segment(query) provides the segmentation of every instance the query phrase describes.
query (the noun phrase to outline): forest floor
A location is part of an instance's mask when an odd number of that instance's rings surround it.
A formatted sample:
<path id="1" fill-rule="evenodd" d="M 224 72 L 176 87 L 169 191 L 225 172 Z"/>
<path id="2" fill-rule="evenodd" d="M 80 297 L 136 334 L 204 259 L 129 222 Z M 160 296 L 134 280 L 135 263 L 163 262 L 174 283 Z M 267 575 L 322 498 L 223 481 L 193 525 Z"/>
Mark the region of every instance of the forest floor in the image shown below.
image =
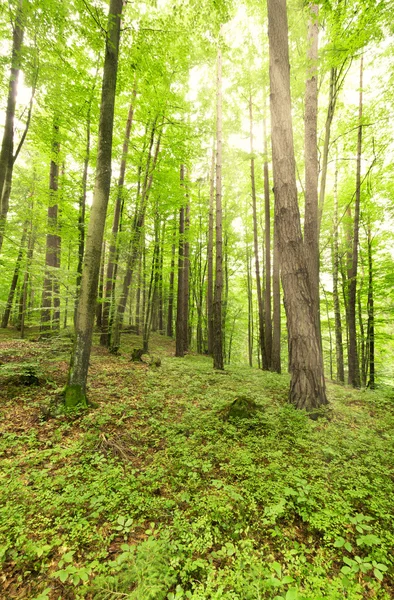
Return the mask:
<path id="1" fill-rule="evenodd" d="M 1 599 L 100 599 L 171 600 L 192 599 L 239 600 L 280 599 L 291 600 L 394 599 L 394 390 L 356 391 L 333 384 L 327 385 L 332 410 L 315 422 L 286 403 L 288 377 L 244 367 L 229 366 L 224 373 L 214 372 L 210 358 L 189 354 L 184 359 L 173 358 L 174 345 L 169 339 L 153 335 L 152 346 L 161 359 L 160 367 L 129 361 L 131 349 L 139 345 L 135 336 L 124 335 L 122 356 L 112 356 L 95 344 L 91 360 L 88 396 L 97 406 L 81 413 L 63 413 L 58 396 L 65 383 L 71 344 L 66 335 L 46 341 L 16 340 L 10 331 L 0 335 L 0 595 Z M 226 408 L 240 396 L 256 401 L 258 409 L 248 418 L 226 418 Z"/>

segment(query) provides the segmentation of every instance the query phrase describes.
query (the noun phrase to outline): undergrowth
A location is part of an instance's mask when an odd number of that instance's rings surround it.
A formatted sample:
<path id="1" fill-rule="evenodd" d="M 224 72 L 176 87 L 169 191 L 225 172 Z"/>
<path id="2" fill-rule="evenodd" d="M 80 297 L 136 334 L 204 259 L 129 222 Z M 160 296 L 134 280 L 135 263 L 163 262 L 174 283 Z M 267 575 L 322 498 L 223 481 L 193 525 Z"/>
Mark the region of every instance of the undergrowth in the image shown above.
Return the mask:
<path id="1" fill-rule="evenodd" d="M 158 336 L 153 340 L 162 359 L 160 368 L 130 362 L 127 354 L 114 358 L 96 347 L 92 360 L 89 396 L 99 407 L 76 414 L 46 410 L 65 382 L 69 349 L 54 341 L 5 344 L 0 407 L 2 420 L 0 442 L 0 524 L 1 598 L 57 599 L 214 600 L 331 600 L 375 598 L 383 600 L 394 597 L 394 520 L 394 402 L 391 389 L 357 392 L 332 384 L 328 386 L 332 410 L 316 422 L 286 404 L 288 377 L 246 368 L 230 367 L 224 374 L 214 372 L 209 358 L 189 355 L 182 359 L 172 358 L 172 344 Z M 249 419 L 223 418 L 224 409 L 240 396 L 252 399 L 258 408 Z M 24 369 L 10 366 L 10 355 L 15 363 L 39 363 L 39 385 L 21 385 L 13 377 Z M 48 351 L 52 343 L 59 344 L 55 354 Z"/>

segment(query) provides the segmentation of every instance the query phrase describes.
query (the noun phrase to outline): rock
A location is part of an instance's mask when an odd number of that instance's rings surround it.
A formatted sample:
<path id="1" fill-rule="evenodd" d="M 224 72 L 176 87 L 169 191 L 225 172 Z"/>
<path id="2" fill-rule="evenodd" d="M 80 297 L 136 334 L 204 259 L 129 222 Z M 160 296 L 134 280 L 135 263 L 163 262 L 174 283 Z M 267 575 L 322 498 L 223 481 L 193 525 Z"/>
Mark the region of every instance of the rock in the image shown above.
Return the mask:
<path id="1" fill-rule="evenodd" d="M 253 417 L 258 409 L 258 407 L 254 400 L 245 396 L 240 396 L 233 401 L 223 412 L 223 416 L 224 420 L 228 420 L 230 418 L 234 418 L 245 419 Z"/>

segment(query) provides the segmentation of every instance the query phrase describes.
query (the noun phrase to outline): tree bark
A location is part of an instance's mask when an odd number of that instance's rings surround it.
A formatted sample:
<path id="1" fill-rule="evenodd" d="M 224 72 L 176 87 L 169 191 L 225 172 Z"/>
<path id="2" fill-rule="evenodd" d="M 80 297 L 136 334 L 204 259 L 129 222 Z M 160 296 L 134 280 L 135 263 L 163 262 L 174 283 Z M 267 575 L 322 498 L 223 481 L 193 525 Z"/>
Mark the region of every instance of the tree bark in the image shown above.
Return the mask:
<path id="1" fill-rule="evenodd" d="M 367 341 L 368 345 L 369 371 L 369 381 L 368 385 L 372 390 L 375 389 L 375 337 L 374 314 L 374 295 L 373 272 L 373 263 L 372 244 L 371 227 L 368 223 L 367 237 L 368 245 L 368 299 L 367 303 L 368 311 Z"/>
<path id="2" fill-rule="evenodd" d="M 175 266 L 176 240 L 176 215 L 175 213 L 173 223 L 174 223 L 173 230 L 173 239 L 171 255 L 170 275 L 169 286 L 168 306 L 167 321 L 167 337 L 173 337 L 173 317 L 174 295 Z"/>
<path id="3" fill-rule="evenodd" d="M 8 92 L 4 130 L 0 155 L 0 252 L 1 252 L 4 234 L 5 223 L 7 218 L 9 199 L 11 188 L 14 159 L 13 153 L 14 145 L 14 127 L 15 113 L 21 57 L 21 52 L 24 34 L 24 0 L 19 0 L 15 17 L 15 25 L 13 28 L 13 38 L 11 60 L 11 68 L 8 88 Z"/>
<path id="4" fill-rule="evenodd" d="M 117 248 L 117 242 L 122 204 L 124 195 L 123 191 L 131 131 L 134 111 L 134 102 L 137 92 L 135 82 L 132 94 L 132 98 L 129 109 L 124 138 L 121 163 L 117 189 L 117 195 L 115 205 L 114 216 L 112 228 L 111 242 L 110 242 L 107 268 L 105 286 L 105 293 L 102 314 L 102 332 L 100 338 L 100 344 L 107 347 L 109 343 L 109 317 L 112 294 L 114 283 L 114 277 Z"/>
<path id="5" fill-rule="evenodd" d="M 362 145 L 362 124 L 363 102 L 363 93 L 362 89 L 363 83 L 363 57 L 361 57 L 360 64 L 360 81 L 359 104 L 359 119 L 357 149 L 357 163 L 355 204 L 351 261 L 348 270 L 348 316 L 349 338 L 348 361 L 348 383 L 356 388 L 360 388 L 360 371 L 357 344 L 356 319 L 356 301 L 357 279 L 359 227 L 360 213 L 361 187 L 361 167 Z"/>
<path id="6" fill-rule="evenodd" d="M 87 236 L 84 262 L 76 321 L 76 338 L 72 354 L 68 381 L 65 394 L 65 404 L 71 407 L 79 404 L 86 405 L 86 387 L 93 330 L 103 237 L 111 180 L 111 163 L 113 128 L 118 60 L 120 32 L 120 21 L 123 5 L 123 0 L 110 0 L 102 88 L 96 173 L 92 207 Z"/>
<path id="7" fill-rule="evenodd" d="M 55 309 L 59 301 L 55 301 L 57 277 L 54 270 L 60 268 L 60 237 L 58 234 L 58 205 L 59 171 L 59 154 L 60 150 L 59 133 L 59 126 L 55 116 L 53 127 L 52 156 L 50 166 L 49 197 L 49 204 L 47 213 L 48 217 L 48 232 L 46 238 L 46 269 L 43 289 L 42 302 L 41 323 L 40 330 L 45 331 L 51 329 L 51 326 L 58 330 L 59 322 L 52 310 L 52 306 Z"/>
<path id="8" fill-rule="evenodd" d="M 223 272 L 222 241 L 222 54 L 219 46 L 217 58 L 217 95 L 216 118 L 216 210 L 216 240 L 215 244 L 216 250 L 216 274 L 214 290 L 213 307 L 213 368 L 220 370 L 224 370 L 223 353 L 222 309 Z"/>
<path id="9" fill-rule="evenodd" d="M 305 204 L 304 237 L 305 253 L 312 304 L 311 309 L 320 341 L 320 312 L 319 289 L 319 261 L 318 206 L 318 154 L 317 131 L 318 99 L 317 74 L 318 52 L 318 6 L 314 4 L 309 5 L 310 15 L 308 29 L 308 47 L 307 56 L 309 77 L 306 82 L 305 99 Z"/>
<path id="10" fill-rule="evenodd" d="M 268 155 L 268 144 L 266 126 L 266 119 L 264 119 L 264 152 L 265 156 L 264 161 L 264 198 L 265 220 L 265 282 L 264 305 L 265 337 L 265 350 L 268 369 L 273 369 L 272 360 L 272 351 L 273 339 L 271 309 L 272 311 L 271 294 L 271 248 L 270 199 L 269 178 Z"/>
<path id="11" fill-rule="evenodd" d="M 312 412 L 327 403 L 322 365 L 321 350 L 318 333 L 311 309 L 312 299 L 308 278 L 308 272 L 305 258 L 298 205 L 291 111 L 289 54 L 288 49 L 288 31 L 286 5 L 286 0 L 268 0 L 268 22 L 270 66 L 271 108 L 273 167 L 275 194 L 275 217 L 277 225 L 283 287 L 289 337 L 291 377 L 289 400 L 296 408 Z"/>
<path id="12" fill-rule="evenodd" d="M 273 326 L 272 349 L 272 369 L 274 372 L 281 373 L 281 308 L 280 285 L 280 272 L 279 257 L 278 238 L 277 225 L 274 219 L 274 240 L 273 263 L 273 279 L 272 283 L 273 293 Z"/>
<path id="13" fill-rule="evenodd" d="M 208 271 L 207 290 L 207 326 L 208 348 L 208 354 L 213 356 L 213 276 L 213 252 L 214 208 L 215 186 L 214 175 L 215 177 L 215 151 L 213 147 L 212 152 L 211 168 L 210 179 L 210 193 L 209 206 L 208 229 L 207 258 Z"/>
<path id="14" fill-rule="evenodd" d="M 25 225 L 23 231 L 18 254 L 15 265 L 15 267 L 8 297 L 4 313 L 2 318 L 1 327 L 3 328 L 7 328 L 12 306 L 19 277 L 21 263 L 22 261 L 27 232 L 27 225 Z"/>
<path id="15" fill-rule="evenodd" d="M 250 161 L 251 183 L 252 207 L 253 223 L 254 254 L 257 297 L 259 322 L 259 342 L 262 361 L 262 366 L 263 370 L 268 370 L 269 366 L 266 352 L 265 341 L 264 311 L 262 290 L 261 286 L 259 253 L 258 234 L 257 211 L 255 176 L 255 168 L 253 142 L 253 122 L 252 101 L 252 97 L 250 94 L 249 101 L 249 113 L 250 135 L 250 149 L 251 157 Z"/>
<path id="16" fill-rule="evenodd" d="M 337 184 L 338 173 L 336 168 L 335 176 L 334 191 L 334 223 L 333 240 L 332 253 L 333 275 L 333 301 L 334 307 L 335 329 L 336 351 L 336 377 L 338 382 L 343 383 L 345 382 L 344 373 L 343 339 L 342 336 L 342 323 L 340 307 L 340 301 L 338 288 L 339 270 L 339 257 L 338 234 L 338 207 Z"/>
<path id="17" fill-rule="evenodd" d="M 139 204 L 137 199 L 137 203 L 130 246 L 130 250 L 128 256 L 122 290 L 118 303 L 116 313 L 114 319 L 110 341 L 110 351 L 114 353 L 118 352 L 120 345 L 121 331 L 131 282 L 141 243 L 141 234 L 144 223 L 146 209 L 153 180 L 153 174 L 156 167 L 159 154 L 162 131 L 162 124 L 157 139 L 152 163 L 152 167 L 150 171 L 150 160 L 156 128 L 156 119 L 152 127 L 148 157 L 143 187 Z M 145 314 L 145 309 L 142 313 Z"/>
<path id="18" fill-rule="evenodd" d="M 187 317 L 185 314 L 185 304 L 184 300 L 185 294 L 185 209 L 182 205 L 179 212 L 179 238 L 178 261 L 178 276 L 177 299 L 176 330 L 176 342 L 175 357 L 184 357 L 185 349 L 184 337 L 187 326 L 185 328 L 185 320 Z M 180 176 L 181 186 L 184 179 L 184 166 L 182 164 L 181 166 Z"/>

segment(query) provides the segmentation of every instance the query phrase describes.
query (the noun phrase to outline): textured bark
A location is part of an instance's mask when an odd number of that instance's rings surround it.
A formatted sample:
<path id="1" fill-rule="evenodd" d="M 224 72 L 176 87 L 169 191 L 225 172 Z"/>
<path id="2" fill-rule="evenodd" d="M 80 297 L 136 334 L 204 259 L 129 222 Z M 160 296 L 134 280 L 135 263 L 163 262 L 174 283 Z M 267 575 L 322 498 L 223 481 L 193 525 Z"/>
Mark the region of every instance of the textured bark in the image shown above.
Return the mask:
<path id="1" fill-rule="evenodd" d="M 149 351 L 149 338 L 152 327 L 152 323 L 153 315 L 159 282 L 160 244 L 160 224 L 159 215 L 156 215 L 155 222 L 155 235 L 154 250 L 152 260 L 150 281 L 148 290 L 146 312 L 144 321 L 143 340 L 143 350 L 145 353 Z"/>
<path id="2" fill-rule="evenodd" d="M 213 255 L 214 207 L 215 187 L 215 183 L 214 179 L 215 175 L 215 151 L 213 147 L 212 152 L 211 168 L 210 179 L 210 193 L 209 206 L 208 229 L 207 256 L 208 275 L 207 284 L 207 327 L 208 349 L 208 354 L 213 355 L 213 279 L 214 275 L 213 270 Z"/>
<path id="3" fill-rule="evenodd" d="M 219 47 L 217 58 L 217 91 L 216 120 L 216 222 L 215 226 L 216 236 L 215 246 L 216 250 L 216 272 L 213 303 L 213 365 L 215 369 L 224 370 L 223 353 L 222 309 L 223 271 L 222 242 L 222 54 Z"/>
<path id="4" fill-rule="evenodd" d="M 57 276 L 54 269 L 60 269 L 60 247 L 61 239 L 57 232 L 58 230 L 58 218 L 59 158 L 60 145 L 59 140 L 59 127 L 55 116 L 53 128 L 52 155 L 50 166 L 49 197 L 49 204 L 47 213 L 48 219 L 48 232 L 46 238 L 46 257 L 45 261 L 46 267 L 45 277 L 43 287 L 41 321 L 40 331 L 45 331 L 52 328 L 59 329 L 59 320 L 57 311 L 59 302 Z"/>
<path id="5" fill-rule="evenodd" d="M 352 251 L 351 260 L 348 269 L 348 319 L 349 337 L 348 360 L 348 383 L 356 388 L 360 387 L 360 371 L 357 344 L 356 319 L 356 300 L 357 280 L 358 258 L 359 225 L 360 215 L 361 181 L 362 132 L 363 92 L 362 93 L 363 79 L 363 58 L 361 56 L 360 67 L 359 117 L 357 152 L 356 191 L 353 230 Z"/>
<path id="6" fill-rule="evenodd" d="M 250 136 L 250 149 L 251 157 L 250 162 L 251 184 L 253 227 L 254 251 L 256 284 L 259 324 L 259 341 L 262 360 L 262 368 L 266 371 L 269 367 L 269 365 L 266 353 L 265 340 L 264 312 L 262 288 L 261 284 L 259 251 L 258 234 L 257 211 L 255 176 L 255 167 L 253 143 L 253 122 L 252 101 L 252 97 L 250 94 L 249 101 L 249 114 Z"/>
<path id="7" fill-rule="evenodd" d="M 265 280 L 264 303 L 265 340 L 265 349 L 268 368 L 272 370 L 272 347 L 273 343 L 272 320 L 271 313 L 272 309 L 271 296 L 271 234 L 270 211 L 269 167 L 268 166 L 268 144 L 266 128 L 266 119 L 264 119 L 264 152 L 265 156 L 264 163 L 264 203 L 265 225 Z"/>
<path id="8" fill-rule="evenodd" d="M 305 258 L 297 196 L 294 150 L 291 114 L 290 79 L 286 0 L 268 0 L 268 23 L 270 58 L 270 79 L 273 167 L 275 194 L 275 217 L 277 226 L 283 288 L 289 338 L 291 376 L 289 400 L 296 408 L 305 409 L 312 412 L 327 403 L 322 366 L 321 351 L 318 334 L 311 310 L 312 301 Z"/>
<path id="9" fill-rule="evenodd" d="M 20 66 L 20 58 L 24 34 L 24 17 L 23 13 L 24 7 L 24 0 L 19 0 L 15 17 L 15 25 L 13 29 L 13 38 L 11 60 L 11 68 L 8 89 L 8 93 L 3 136 L 0 154 L 0 253 L 2 247 L 5 224 L 9 206 L 9 200 L 11 189 L 12 175 L 14 160 L 13 152 L 14 146 L 14 124 Z"/>
<path id="10" fill-rule="evenodd" d="M 173 337 L 173 318 L 174 296 L 175 265 L 176 241 L 176 215 L 174 215 L 174 219 L 173 221 L 174 225 L 173 230 L 173 239 L 171 255 L 170 275 L 169 284 L 168 309 L 167 318 L 167 336 Z"/>
<path id="11" fill-rule="evenodd" d="M 158 265 L 158 281 L 157 285 L 158 307 L 158 327 L 160 334 L 164 334 L 164 308 L 163 285 L 163 275 L 164 253 L 164 243 L 165 239 L 166 223 L 164 219 L 162 227 L 161 238 L 160 253 Z"/>
<path id="12" fill-rule="evenodd" d="M 336 377 L 338 382 L 344 383 L 345 379 L 344 374 L 344 359 L 343 348 L 342 325 L 340 306 L 340 302 L 338 286 L 339 272 L 339 257 L 338 234 L 338 210 L 337 181 L 338 173 L 336 169 L 335 175 L 334 194 L 334 223 L 333 240 L 332 253 L 333 275 L 333 298 L 335 325 L 336 355 Z"/>
<path id="13" fill-rule="evenodd" d="M 1 328 L 7 328 L 15 293 L 19 277 L 20 269 L 23 256 L 27 232 L 27 225 L 25 225 L 23 231 L 18 254 L 15 265 L 13 276 L 7 301 L 4 313 L 2 317 Z"/>
<path id="14" fill-rule="evenodd" d="M 318 101 L 317 73 L 318 51 L 318 5 L 309 5 L 310 15 L 308 30 L 308 45 L 307 58 L 309 66 L 305 94 L 305 204 L 304 237 L 305 253 L 312 303 L 311 307 L 314 320 L 320 337 L 320 312 L 319 289 L 319 250 L 318 217 L 318 154 L 317 131 Z"/>
<path id="15" fill-rule="evenodd" d="M 87 235 L 79 301 L 76 319 L 76 337 L 71 359 L 70 369 L 65 399 L 66 406 L 74 406 L 79 404 L 86 405 L 86 386 L 93 330 L 103 237 L 111 180 L 111 161 L 113 128 L 118 60 L 120 29 L 120 21 L 123 5 L 123 0 L 110 0 L 102 88 L 95 183 L 91 213 Z"/>
<path id="16" fill-rule="evenodd" d="M 109 343 L 109 317 L 111 301 L 115 279 L 115 270 L 117 247 L 117 242 L 120 220 L 121 210 L 124 194 L 123 190 L 127 163 L 127 159 L 132 125 L 134 110 L 134 102 L 137 91 L 134 83 L 134 88 L 132 94 L 132 100 L 130 104 L 124 138 L 121 163 L 120 168 L 115 205 L 111 239 L 109 250 L 105 287 L 105 293 L 102 314 L 102 332 L 100 338 L 100 344 L 107 347 Z"/>
<path id="17" fill-rule="evenodd" d="M 126 272 L 124 277 L 122 289 L 114 318 L 110 341 L 110 349 L 112 353 L 118 352 L 120 346 L 121 332 L 131 282 L 133 273 L 140 249 L 142 233 L 149 196 L 153 180 L 153 174 L 156 167 L 159 154 L 162 131 L 162 124 L 157 139 L 151 168 L 150 169 L 151 157 L 151 152 L 153 145 L 156 128 L 156 120 L 152 127 L 148 156 L 143 187 L 140 200 L 137 199 L 137 203 L 130 246 L 126 267 Z M 145 306 L 143 312 L 145 315 Z M 145 267 L 143 271 L 145 274 Z"/>

